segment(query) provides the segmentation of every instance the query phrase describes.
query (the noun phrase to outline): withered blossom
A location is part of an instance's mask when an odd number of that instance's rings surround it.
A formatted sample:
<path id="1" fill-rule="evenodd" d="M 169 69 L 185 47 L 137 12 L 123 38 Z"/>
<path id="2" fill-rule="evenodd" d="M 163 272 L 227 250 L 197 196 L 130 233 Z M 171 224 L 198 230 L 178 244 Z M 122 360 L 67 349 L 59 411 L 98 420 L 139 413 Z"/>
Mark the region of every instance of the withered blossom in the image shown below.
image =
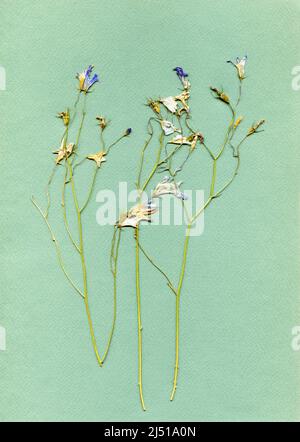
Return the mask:
<path id="1" fill-rule="evenodd" d="M 140 203 L 133 207 L 125 214 L 121 215 L 121 216 L 117 224 L 118 228 L 128 227 L 137 228 L 140 223 L 144 221 L 145 222 L 151 222 L 151 216 L 157 212 L 157 208 L 151 203 L 146 204 L 144 203 Z"/>
<path id="2" fill-rule="evenodd" d="M 174 114 L 176 113 L 178 108 L 178 104 L 176 98 L 171 96 L 168 97 L 160 99 L 160 101 L 170 112 Z"/>
<path id="3" fill-rule="evenodd" d="M 220 100 L 227 104 L 231 103 L 230 102 L 230 99 L 228 95 L 226 95 L 223 91 L 218 89 L 214 87 L 210 87 L 210 89 L 213 93 L 215 98 Z"/>
<path id="4" fill-rule="evenodd" d="M 246 79 L 245 78 L 245 66 L 248 60 L 248 58 L 249 57 L 245 56 L 241 59 L 238 57 L 237 57 L 235 62 L 228 60 L 228 63 L 231 63 L 237 70 L 238 76 L 240 80 Z"/>
<path id="5" fill-rule="evenodd" d="M 60 147 L 57 151 L 53 152 L 57 156 L 56 160 L 56 164 L 58 165 L 65 159 L 69 158 L 73 153 L 75 144 L 73 143 L 69 143 L 66 147 L 65 139 L 63 139 L 63 140 Z"/>
<path id="6" fill-rule="evenodd" d="M 156 187 L 152 195 L 152 199 L 163 197 L 161 196 L 168 195 L 172 195 L 179 199 L 184 200 L 188 199 L 187 198 L 186 196 L 180 189 L 181 184 L 182 186 L 182 182 L 176 183 L 173 179 L 173 178 L 167 176 Z"/>
<path id="7" fill-rule="evenodd" d="M 161 120 L 160 123 L 163 130 L 166 136 L 173 134 L 174 132 L 178 132 L 181 133 L 181 130 L 177 128 L 170 122 L 166 120 Z"/>
<path id="8" fill-rule="evenodd" d="M 57 114 L 57 118 L 62 119 L 65 126 L 67 127 L 69 125 L 70 119 L 70 115 L 68 110 Z"/>
<path id="9" fill-rule="evenodd" d="M 155 113 L 159 114 L 160 112 L 160 105 L 159 101 L 151 100 L 153 99 L 148 99 L 147 106 L 149 106 Z"/>
<path id="10" fill-rule="evenodd" d="M 198 140 L 202 143 L 204 142 L 204 138 L 202 134 L 200 133 L 195 133 L 187 137 L 181 136 L 183 135 L 178 135 L 171 140 L 170 139 L 169 144 L 183 145 L 187 145 L 191 146 L 191 150 L 194 150 L 196 146 Z"/>
<path id="11" fill-rule="evenodd" d="M 187 102 L 190 97 L 190 93 L 187 89 L 180 94 L 176 96 L 170 96 L 165 98 L 161 98 L 159 101 L 172 113 L 175 114 L 178 112 L 179 116 L 183 111 L 189 112 L 189 107 Z M 182 105 L 182 109 L 178 107 L 179 101 Z"/>
<path id="12" fill-rule="evenodd" d="M 97 116 L 96 119 L 98 122 L 99 127 L 103 130 L 108 126 L 109 122 L 104 116 Z"/>
<path id="13" fill-rule="evenodd" d="M 190 87 L 190 83 L 188 79 L 188 74 L 180 67 L 175 67 L 174 70 L 182 83 L 184 89 L 189 89 Z"/>
<path id="14" fill-rule="evenodd" d="M 77 74 L 76 78 L 79 80 L 79 88 L 80 92 L 83 92 L 88 93 L 93 85 L 97 82 L 99 82 L 99 77 L 96 73 L 92 78 L 92 72 L 95 66 L 91 65 L 86 69 L 86 70 L 81 73 Z"/>
<path id="15" fill-rule="evenodd" d="M 98 168 L 100 168 L 102 163 L 106 162 L 106 157 L 105 159 L 106 153 L 103 151 L 97 152 L 99 153 L 89 155 L 87 158 L 89 160 L 96 162 Z"/>
<path id="16" fill-rule="evenodd" d="M 252 125 L 250 129 L 248 131 L 247 136 L 250 136 L 254 134 L 255 133 L 261 132 L 257 129 L 259 129 L 265 124 L 265 120 L 263 119 L 261 120 L 260 120 Z"/>

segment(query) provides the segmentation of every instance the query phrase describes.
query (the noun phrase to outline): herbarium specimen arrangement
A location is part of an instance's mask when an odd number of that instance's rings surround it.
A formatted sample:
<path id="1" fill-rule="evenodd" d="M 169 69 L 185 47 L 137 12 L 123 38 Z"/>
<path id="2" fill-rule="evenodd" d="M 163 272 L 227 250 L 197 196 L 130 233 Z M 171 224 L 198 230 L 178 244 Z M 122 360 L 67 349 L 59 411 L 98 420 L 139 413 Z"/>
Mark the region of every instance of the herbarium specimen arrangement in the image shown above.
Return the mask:
<path id="1" fill-rule="evenodd" d="M 116 300 L 114 300 L 114 311 L 111 329 L 105 350 L 101 355 L 96 339 L 90 308 L 88 282 L 90 276 L 88 272 L 85 250 L 85 231 L 83 221 L 84 215 L 93 195 L 99 171 L 107 161 L 110 151 L 124 138 L 128 137 L 131 133 L 131 128 L 127 129 L 119 138 L 107 146 L 105 142 L 103 134 L 109 123 L 105 116 L 97 116 L 96 119 L 99 133 L 97 137 L 100 141 L 100 150 L 93 152 L 87 156 L 80 156 L 80 150 L 81 136 L 87 114 L 87 105 L 88 97 L 95 85 L 100 81 L 98 75 L 93 73 L 94 67 L 91 65 L 76 77 L 78 81 L 78 93 L 73 107 L 67 108 L 56 116 L 63 122 L 63 132 L 58 144 L 58 148 L 53 152 L 56 156 L 46 189 L 46 208 L 42 208 L 33 196 L 32 202 L 44 220 L 56 249 L 59 265 L 67 280 L 78 295 L 82 298 L 86 311 L 92 344 L 98 364 L 102 366 L 106 359 L 110 348 L 114 332 L 116 320 Z M 66 234 L 66 239 L 70 242 L 76 256 L 80 260 L 82 271 L 82 288 L 78 287 L 66 267 L 61 245 L 56 236 L 50 220 L 50 214 L 53 210 L 55 219 L 59 219 L 60 211 Z M 87 161 L 94 162 L 94 169 L 91 175 L 91 183 L 87 190 L 85 200 L 79 201 L 78 188 L 82 189 L 82 183 L 78 182 L 77 173 L 79 169 Z M 51 197 L 51 187 L 57 174 L 61 180 L 61 207 L 54 210 Z M 68 205 L 66 194 L 71 187 L 72 202 L 73 208 Z M 76 217 L 74 222 L 70 221 L 71 209 L 75 209 Z M 76 236 L 72 233 L 73 225 L 77 225 L 77 232 Z M 71 133 L 75 134 L 74 139 L 70 139 Z"/>
<path id="2" fill-rule="evenodd" d="M 180 315 L 181 299 L 186 272 L 192 228 L 205 210 L 231 186 L 239 172 L 241 159 L 241 149 L 250 137 L 262 131 L 265 120 L 259 120 L 239 137 L 239 129 L 245 118 L 237 113 L 241 101 L 247 60 L 247 56 L 228 62 L 235 68 L 237 75 L 237 96 L 234 101 L 222 88 L 209 87 L 213 97 L 227 107 L 229 114 L 229 122 L 222 145 L 215 148 L 208 146 L 205 135 L 192 128 L 190 106 L 191 86 L 188 75 L 181 66 L 174 69 L 180 81 L 181 89 L 176 95 L 149 99 L 147 104 L 153 115 L 148 119 L 146 140 L 141 150 L 136 183 L 138 202 L 120 217 L 114 228 L 110 257 L 110 261 L 114 284 L 113 294 L 114 312 L 111 330 L 104 353 L 101 355 L 96 341 L 89 302 L 88 277 L 84 244 L 84 230 L 83 219 L 85 210 L 91 201 L 99 170 L 107 160 L 110 150 L 131 133 L 131 129 L 127 129 L 119 138 L 107 147 L 103 135 L 108 123 L 104 116 L 97 117 L 100 134 L 100 150 L 83 158 L 79 156 L 81 135 L 86 116 L 87 98 L 93 87 L 99 80 L 98 76 L 93 74 L 93 65 L 78 75 L 79 89 L 75 104 L 57 115 L 63 121 L 64 129 L 56 153 L 56 160 L 46 188 L 47 203 L 44 211 L 33 197 L 33 203 L 45 221 L 56 249 L 60 267 L 68 281 L 84 302 L 94 351 L 99 365 L 102 366 L 107 357 L 111 345 L 116 323 L 117 303 L 117 276 L 120 245 L 123 230 L 133 230 L 135 246 L 135 259 L 138 347 L 138 381 L 139 395 L 142 409 L 146 410 L 143 389 L 143 368 L 142 307 L 140 261 L 142 255 L 165 279 L 174 299 L 175 321 L 175 365 L 170 398 L 173 402 L 177 390 L 180 358 Z M 152 217 L 158 210 L 155 201 L 169 194 L 179 200 L 182 205 L 187 222 L 183 244 L 182 259 L 176 284 L 146 250 L 141 241 L 142 222 L 151 223 Z M 49 219 L 51 204 L 51 185 L 59 170 L 62 179 L 61 204 L 62 218 L 68 238 L 81 262 L 83 290 L 77 286 L 68 272 L 63 258 L 62 251 Z M 178 181 L 191 159 L 198 154 L 207 154 L 211 162 L 210 192 L 204 204 L 193 213 L 189 213 L 186 201 L 187 197 L 181 188 L 182 180 Z M 77 187 L 77 169 L 86 161 L 94 161 L 95 167 L 85 201 L 79 202 Z M 219 184 L 218 173 L 220 165 L 219 161 L 227 150 L 232 151 L 233 167 L 232 173 L 224 183 Z M 75 209 L 78 234 L 74 237 L 70 228 L 69 213 L 67 209 L 66 190 L 71 186 L 72 202 Z M 159 128 L 158 146 L 152 166 L 145 174 L 146 157 L 155 134 L 155 125 Z M 75 140 L 70 141 L 70 129 L 78 122 L 78 128 Z M 182 157 L 177 167 L 172 165 Z M 204 188 L 203 183 L 199 183 L 198 189 Z"/>
<path id="3" fill-rule="evenodd" d="M 170 399 L 174 400 L 178 383 L 180 352 L 180 314 L 181 298 L 186 270 L 192 228 L 203 212 L 227 190 L 234 181 L 239 171 L 241 158 L 241 149 L 246 141 L 252 136 L 260 132 L 265 121 L 260 119 L 250 127 L 239 140 L 235 141 L 238 136 L 238 129 L 243 121 L 244 117 L 238 115 L 238 108 L 241 100 L 247 60 L 247 56 L 229 62 L 236 69 L 238 81 L 238 91 L 236 101 L 232 100 L 227 93 L 216 87 L 210 87 L 213 97 L 227 107 L 229 112 L 229 122 L 223 143 L 220 147 L 215 149 L 207 145 L 204 135 L 191 127 L 191 112 L 189 104 L 191 93 L 191 85 L 188 74 L 180 66 L 174 69 L 180 81 L 182 88 L 176 95 L 163 98 L 149 99 L 147 103 L 153 113 L 148 122 L 148 136 L 142 149 L 141 154 L 136 185 L 139 197 L 139 202 L 126 213 L 122 215 L 116 225 L 113 239 L 112 256 L 112 262 L 117 263 L 121 231 L 125 228 L 133 228 L 136 253 L 135 259 L 136 283 L 136 292 L 138 332 L 138 379 L 139 393 L 142 409 L 146 411 L 143 389 L 143 361 L 142 318 L 140 256 L 142 254 L 166 280 L 168 287 L 174 295 L 176 332 L 175 345 L 175 366 L 173 378 L 173 384 Z M 160 267 L 142 245 L 140 234 L 142 222 L 150 222 L 153 215 L 158 210 L 154 203 L 157 198 L 161 198 L 166 195 L 172 195 L 181 201 L 187 220 L 187 225 L 183 247 L 182 261 L 177 284 L 173 283 L 165 270 Z M 205 204 L 194 213 L 188 213 L 185 194 L 181 189 L 182 182 L 177 181 L 177 177 L 184 172 L 185 167 L 194 154 L 203 152 L 208 155 L 212 162 L 211 171 L 210 191 Z M 218 186 L 218 174 L 219 160 L 227 149 L 231 149 L 234 162 L 232 174 L 227 181 Z M 154 134 L 154 127 L 156 123 L 159 130 L 159 138 L 158 147 L 151 170 L 144 176 L 145 157 Z M 173 163 L 178 157 L 179 152 L 184 153 L 184 159 L 178 167 L 174 168 Z M 155 188 L 151 195 L 145 202 L 145 191 L 149 196 L 150 186 L 154 180 Z M 162 173 L 166 174 L 162 180 L 157 178 Z M 120 233 L 116 242 L 117 230 Z"/>

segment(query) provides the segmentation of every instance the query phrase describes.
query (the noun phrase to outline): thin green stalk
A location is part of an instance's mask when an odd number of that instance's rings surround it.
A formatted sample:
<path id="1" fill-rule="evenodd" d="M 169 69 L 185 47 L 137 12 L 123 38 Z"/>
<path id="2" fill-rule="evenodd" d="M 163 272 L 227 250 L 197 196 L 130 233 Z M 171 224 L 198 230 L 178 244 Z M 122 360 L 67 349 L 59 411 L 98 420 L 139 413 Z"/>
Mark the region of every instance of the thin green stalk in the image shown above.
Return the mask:
<path id="1" fill-rule="evenodd" d="M 80 213 L 83 213 L 88 205 L 91 199 L 94 189 L 98 172 L 99 171 L 99 167 L 96 165 L 93 176 L 89 191 L 87 198 L 84 204 L 80 210 Z"/>
<path id="2" fill-rule="evenodd" d="M 39 212 L 43 218 L 46 224 L 48 229 L 51 236 L 51 240 L 52 240 L 55 246 L 59 263 L 59 265 L 65 276 L 68 281 L 78 294 L 84 299 L 84 295 L 76 285 L 71 278 L 67 272 L 65 266 L 62 256 L 60 247 L 58 241 L 55 236 L 52 228 L 45 214 L 40 207 L 33 197 L 32 196 L 31 200 L 33 204 Z"/>
<path id="3" fill-rule="evenodd" d="M 83 231 L 81 214 L 74 182 L 72 166 L 69 159 L 67 159 L 68 166 L 71 185 L 74 203 L 77 215 L 80 253 L 82 269 L 83 277 L 84 299 L 88 321 L 92 343 L 96 358 L 98 363 L 102 367 L 103 363 L 98 350 L 97 343 L 94 330 L 89 303 L 88 287 L 87 276 L 87 272 L 85 258 L 84 248 Z"/>
<path id="4" fill-rule="evenodd" d="M 63 186 L 62 193 L 62 203 L 64 222 L 67 233 L 71 242 L 77 251 L 78 252 L 80 253 L 80 250 L 75 240 L 74 239 L 70 230 L 69 223 L 68 223 L 66 207 L 65 194 L 67 181 L 68 171 L 67 167 L 66 166 L 66 171 L 65 173 Z"/>
<path id="5" fill-rule="evenodd" d="M 142 193 L 146 190 L 148 186 L 156 172 L 159 166 L 161 155 L 163 148 L 164 132 L 162 131 L 159 141 L 160 144 L 159 147 L 155 164 L 148 178 L 142 187 L 141 192 Z"/>
<path id="6" fill-rule="evenodd" d="M 45 214 L 46 218 L 48 218 L 49 214 L 50 207 L 51 205 L 50 188 L 51 185 L 57 169 L 57 165 L 55 163 L 51 174 L 48 181 L 46 189 L 47 205 L 46 213 Z"/>
<path id="7" fill-rule="evenodd" d="M 118 144 L 123 138 L 127 137 L 128 136 L 124 134 L 121 136 L 114 142 L 110 145 L 108 147 L 106 151 L 104 147 L 104 150 L 107 156 L 109 154 L 110 150 Z"/>
<path id="8" fill-rule="evenodd" d="M 235 170 L 234 174 L 230 181 L 219 191 L 215 194 L 215 188 L 217 173 L 217 158 L 213 162 L 213 168 L 211 184 L 210 195 L 204 206 L 200 208 L 192 218 L 187 228 L 186 237 L 184 247 L 182 266 L 181 271 L 179 283 L 177 291 L 176 302 L 176 325 L 175 366 L 173 382 L 173 387 L 171 395 L 170 400 L 173 401 L 176 393 L 178 384 L 179 364 L 180 323 L 180 304 L 182 288 L 186 270 L 187 258 L 190 239 L 191 228 L 195 222 L 203 212 L 217 196 L 219 196 L 226 188 L 230 186 L 237 174 L 238 169 L 240 164 L 240 157 L 238 152 L 237 162 L 237 166 Z M 239 146 L 241 145 L 243 141 L 242 141 Z"/>
<path id="9" fill-rule="evenodd" d="M 138 329 L 138 380 L 139 392 L 140 400 L 143 411 L 147 411 L 146 410 L 143 393 L 143 350 L 142 335 L 143 327 L 142 329 L 141 308 L 141 299 L 140 276 L 140 260 L 139 253 L 140 249 L 139 244 L 139 227 L 137 227 L 135 231 L 136 251 L 136 289 L 137 307 Z"/>
<path id="10" fill-rule="evenodd" d="M 145 250 L 141 245 L 139 241 L 139 247 L 142 252 L 148 261 L 162 274 L 167 281 L 167 284 L 168 286 L 172 291 L 175 295 L 177 294 L 173 284 L 172 283 L 170 279 L 167 275 L 154 261 Z"/>
<path id="11" fill-rule="evenodd" d="M 118 263 L 119 253 L 121 238 L 121 233 L 122 233 L 121 229 L 118 229 L 118 238 L 116 242 L 115 239 L 116 229 L 115 232 L 112 247 L 111 257 L 112 263 L 112 269 L 114 289 L 113 290 L 114 295 L 113 296 L 113 321 L 108 343 L 106 348 L 102 359 L 103 363 L 104 363 L 108 355 L 111 345 L 115 330 L 117 315 L 117 283 Z M 115 247 L 116 244 L 116 249 Z"/>
<path id="12" fill-rule="evenodd" d="M 233 109 L 231 105 L 230 107 L 232 114 L 232 119 L 229 125 L 224 142 L 219 152 L 216 156 L 215 159 L 218 160 L 222 155 L 223 154 L 227 144 L 230 139 L 230 136 L 234 126 L 235 118 L 236 114 L 234 109 Z"/>
<path id="13" fill-rule="evenodd" d="M 176 327 L 175 350 L 175 363 L 173 383 L 173 388 L 171 394 L 170 400 L 173 401 L 175 396 L 178 384 L 179 362 L 179 355 L 180 333 L 180 307 L 181 293 L 185 274 L 187 261 L 188 250 L 190 239 L 190 233 L 192 226 L 191 222 L 187 229 L 185 241 L 184 246 L 183 259 L 180 277 L 179 283 L 177 291 L 176 302 Z"/>
<path id="14" fill-rule="evenodd" d="M 104 129 L 102 128 L 100 128 L 100 145 L 102 148 L 104 152 L 106 148 L 105 146 L 104 133 Z"/>
<path id="15" fill-rule="evenodd" d="M 141 185 L 141 181 L 143 169 L 144 162 L 145 156 L 146 151 L 149 146 L 151 141 L 153 137 L 153 133 L 154 133 L 152 124 L 151 123 L 151 122 L 153 118 L 150 118 L 148 122 L 148 129 L 149 137 L 146 141 L 141 153 L 140 163 L 139 168 L 138 174 L 137 185 L 138 190 L 140 189 Z"/>
<path id="16" fill-rule="evenodd" d="M 239 86 L 238 97 L 236 105 L 236 109 L 238 107 L 241 100 L 242 94 L 242 84 L 243 80 L 241 79 L 239 79 Z"/>
<path id="17" fill-rule="evenodd" d="M 216 158 L 215 156 L 209 147 L 203 142 L 202 144 L 203 146 L 207 151 L 212 159 L 213 160 L 217 159 Z"/>
<path id="18" fill-rule="evenodd" d="M 247 140 L 248 136 L 245 136 L 239 144 L 236 149 L 236 153 L 234 153 L 234 157 L 236 158 L 237 163 L 232 176 L 229 180 L 219 191 L 215 193 L 214 197 L 219 197 L 232 183 L 236 177 L 239 171 L 240 165 L 240 148 L 245 141 Z"/>

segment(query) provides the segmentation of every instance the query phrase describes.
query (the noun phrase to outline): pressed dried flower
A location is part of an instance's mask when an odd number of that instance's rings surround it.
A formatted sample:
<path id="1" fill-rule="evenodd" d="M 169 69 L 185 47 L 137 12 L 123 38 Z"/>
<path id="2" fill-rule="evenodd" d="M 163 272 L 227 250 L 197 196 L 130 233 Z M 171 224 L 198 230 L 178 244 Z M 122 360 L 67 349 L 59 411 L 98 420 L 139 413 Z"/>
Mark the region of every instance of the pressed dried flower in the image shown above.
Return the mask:
<path id="1" fill-rule="evenodd" d="M 253 134 L 258 132 L 258 128 L 259 129 L 265 124 L 265 120 L 263 119 L 261 120 L 260 120 L 252 125 L 250 129 L 248 131 L 247 136 L 253 135 Z"/>
<path id="2" fill-rule="evenodd" d="M 156 187 L 152 195 L 152 199 L 163 197 L 161 196 L 168 195 L 172 195 L 179 199 L 184 200 L 188 199 L 180 189 L 182 182 L 177 183 L 174 181 L 172 177 L 167 176 Z"/>
<path id="3" fill-rule="evenodd" d="M 118 228 L 128 227 L 137 228 L 140 223 L 144 221 L 147 222 L 151 222 L 151 216 L 157 212 L 157 208 L 151 203 L 146 204 L 142 203 L 132 207 L 126 214 L 122 214 L 117 224 Z"/>
<path id="4" fill-rule="evenodd" d="M 235 66 L 235 67 L 237 70 L 239 79 L 241 80 L 245 79 L 245 66 L 249 57 L 245 56 L 241 59 L 238 57 L 236 58 L 236 62 L 229 60 L 228 63 L 230 63 Z"/>
<path id="5" fill-rule="evenodd" d="M 210 87 L 210 89 L 213 93 L 216 99 L 218 99 L 222 101 L 227 104 L 231 103 L 230 102 L 230 99 L 223 91 L 218 89 L 214 87 Z"/>
<path id="6" fill-rule="evenodd" d="M 170 121 L 165 120 L 161 120 L 160 123 L 163 130 L 166 136 L 173 134 L 175 132 L 181 132 L 181 130 L 176 128 Z"/>
<path id="7" fill-rule="evenodd" d="M 160 105 L 159 101 L 151 100 L 153 99 L 148 99 L 148 103 L 147 104 L 155 113 L 159 114 L 160 112 Z"/>
<path id="8" fill-rule="evenodd" d="M 97 82 L 99 82 L 99 78 L 97 74 L 95 74 L 92 78 L 92 72 L 95 66 L 91 65 L 86 69 L 86 70 L 79 74 L 78 73 L 76 78 L 79 80 L 79 88 L 80 92 L 83 92 L 88 93 L 93 85 Z"/>
<path id="9" fill-rule="evenodd" d="M 189 107 L 187 101 L 189 100 L 190 96 L 190 92 L 187 90 L 185 90 L 179 95 L 175 97 L 175 99 L 181 102 L 183 107 L 183 108 L 179 110 L 179 114 L 183 111 L 189 112 Z"/>
<path id="10" fill-rule="evenodd" d="M 91 160 L 96 162 L 98 168 L 100 168 L 102 163 L 106 162 L 106 157 L 105 159 L 106 153 L 104 151 L 100 151 L 100 152 L 88 156 L 87 159 Z"/>
<path id="11" fill-rule="evenodd" d="M 98 122 L 98 124 L 103 131 L 106 127 L 107 127 L 109 123 L 107 119 L 103 116 L 97 116 L 96 119 Z"/>
<path id="12" fill-rule="evenodd" d="M 196 133 L 189 136 L 190 137 L 185 137 L 181 135 L 179 135 L 175 137 L 171 140 L 170 139 L 169 144 L 183 145 L 187 145 L 191 146 L 191 150 L 194 150 L 196 146 L 198 140 L 198 138 L 202 144 L 204 140 L 204 139 L 203 135 L 199 133 Z"/>
<path id="13" fill-rule="evenodd" d="M 176 98 L 171 96 L 168 97 L 160 99 L 160 101 L 170 112 L 174 114 L 176 113 L 178 108 L 178 104 Z"/>
<path id="14" fill-rule="evenodd" d="M 66 139 L 64 139 L 61 144 L 60 148 L 58 150 L 53 153 L 57 155 L 56 162 L 57 166 L 58 165 L 65 159 L 69 158 L 73 153 L 75 144 L 73 143 L 69 143 L 66 147 L 65 140 Z"/>
<path id="15" fill-rule="evenodd" d="M 62 119 L 65 126 L 67 127 L 69 124 L 70 120 L 70 116 L 69 111 L 63 111 L 65 112 L 58 113 L 57 118 Z"/>
<path id="16" fill-rule="evenodd" d="M 190 87 L 190 83 L 188 79 L 188 74 L 180 67 L 175 67 L 174 70 L 182 83 L 184 88 L 187 89 L 191 88 Z"/>

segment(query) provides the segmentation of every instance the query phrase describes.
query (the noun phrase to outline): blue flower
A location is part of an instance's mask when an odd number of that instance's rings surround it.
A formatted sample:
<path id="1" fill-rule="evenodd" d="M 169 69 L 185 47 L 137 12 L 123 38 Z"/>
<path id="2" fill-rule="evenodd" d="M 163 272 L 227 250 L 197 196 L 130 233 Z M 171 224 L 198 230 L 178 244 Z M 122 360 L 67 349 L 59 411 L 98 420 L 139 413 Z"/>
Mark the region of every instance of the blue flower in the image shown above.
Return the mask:
<path id="1" fill-rule="evenodd" d="M 85 70 L 85 71 L 79 74 L 77 74 L 77 78 L 79 81 L 79 91 L 87 93 L 96 82 L 99 82 L 99 77 L 96 73 L 93 77 L 92 72 L 95 66 L 91 65 Z"/>
<path id="2" fill-rule="evenodd" d="M 184 69 L 180 67 L 176 67 L 175 69 L 174 67 L 174 71 L 177 73 L 178 77 L 182 80 L 183 78 L 187 78 L 188 76 L 188 74 L 183 70 Z"/>
<path id="3" fill-rule="evenodd" d="M 189 89 L 190 85 L 190 84 L 187 78 L 188 78 L 188 73 L 186 73 L 181 67 L 177 67 L 173 69 L 176 73 L 183 85 L 185 89 Z"/>
<path id="4" fill-rule="evenodd" d="M 125 136 L 129 136 L 132 132 L 132 128 L 128 128 L 125 133 Z"/>

